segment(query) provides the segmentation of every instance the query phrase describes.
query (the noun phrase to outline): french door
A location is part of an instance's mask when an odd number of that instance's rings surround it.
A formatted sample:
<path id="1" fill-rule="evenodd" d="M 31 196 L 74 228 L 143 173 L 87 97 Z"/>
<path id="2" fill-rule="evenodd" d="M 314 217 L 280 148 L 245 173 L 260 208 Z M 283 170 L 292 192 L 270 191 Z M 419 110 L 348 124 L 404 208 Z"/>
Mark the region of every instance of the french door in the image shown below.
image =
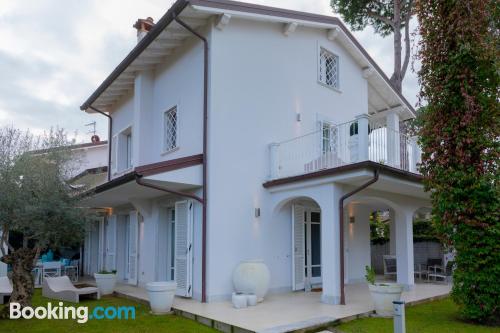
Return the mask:
<path id="1" fill-rule="evenodd" d="M 317 286 L 322 283 L 321 274 L 321 213 L 319 209 L 294 204 L 293 209 L 292 248 L 293 258 L 292 262 L 293 286 L 293 290 L 298 290 L 305 289 L 306 286 Z"/>
<path id="2" fill-rule="evenodd" d="M 321 224 L 321 214 L 319 209 L 305 209 L 305 220 L 304 224 L 305 232 L 305 276 L 309 281 L 311 285 L 316 285 L 321 284 Z"/>

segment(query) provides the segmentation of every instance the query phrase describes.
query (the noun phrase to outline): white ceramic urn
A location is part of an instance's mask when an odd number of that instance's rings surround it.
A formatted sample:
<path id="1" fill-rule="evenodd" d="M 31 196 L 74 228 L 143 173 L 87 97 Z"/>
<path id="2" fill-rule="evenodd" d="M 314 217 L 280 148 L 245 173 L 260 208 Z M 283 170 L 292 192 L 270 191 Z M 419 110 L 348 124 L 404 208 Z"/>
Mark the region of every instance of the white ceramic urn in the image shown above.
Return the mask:
<path id="1" fill-rule="evenodd" d="M 249 260 L 247 261 L 242 261 L 235 269 L 233 273 L 233 282 L 235 291 L 244 294 L 253 294 L 257 296 L 257 301 L 262 302 L 269 289 L 270 277 L 270 272 L 263 260 Z"/>
<path id="2" fill-rule="evenodd" d="M 105 295 L 112 294 L 114 291 L 116 284 L 116 274 L 112 273 L 104 273 L 106 274 L 98 273 L 94 273 L 94 276 L 96 281 L 96 285 L 99 290 L 100 295 Z"/>

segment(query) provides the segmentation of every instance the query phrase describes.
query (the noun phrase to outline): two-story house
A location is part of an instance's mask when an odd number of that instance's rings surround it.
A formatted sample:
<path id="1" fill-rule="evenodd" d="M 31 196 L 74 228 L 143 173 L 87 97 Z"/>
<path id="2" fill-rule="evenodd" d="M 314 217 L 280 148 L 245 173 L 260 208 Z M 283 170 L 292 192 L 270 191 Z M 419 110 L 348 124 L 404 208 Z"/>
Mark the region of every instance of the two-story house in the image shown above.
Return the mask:
<path id="1" fill-rule="evenodd" d="M 394 89 L 387 77 L 338 18 L 223 0 L 178 0 L 157 23 L 149 19 L 137 20 L 138 44 L 80 107 L 86 112 L 102 114 L 110 119 L 110 156 L 109 181 L 99 186 L 84 202 L 87 206 L 105 208 L 108 216 L 89 234 L 88 242 L 94 244 L 86 255 L 88 274 L 100 269 L 115 270 L 124 283 L 141 286 L 150 281 L 177 280 L 179 295 L 207 302 L 229 298 L 233 290 L 232 272 L 241 260 L 262 259 L 271 271 L 270 291 L 276 293 L 321 286 L 322 302 L 332 304 L 345 303 L 344 285 L 363 280 L 365 265 L 370 265 L 370 213 L 377 210 L 391 212 L 391 252 L 397 256 L 397 281 L 410 289 L 414 286 L 412 220 L 417 209 L 431 205 L 416 169 L 420 153 L 415 141 L 400 130 L 400 123 L 414 117 L 414 110 L 404 97 Z"/>

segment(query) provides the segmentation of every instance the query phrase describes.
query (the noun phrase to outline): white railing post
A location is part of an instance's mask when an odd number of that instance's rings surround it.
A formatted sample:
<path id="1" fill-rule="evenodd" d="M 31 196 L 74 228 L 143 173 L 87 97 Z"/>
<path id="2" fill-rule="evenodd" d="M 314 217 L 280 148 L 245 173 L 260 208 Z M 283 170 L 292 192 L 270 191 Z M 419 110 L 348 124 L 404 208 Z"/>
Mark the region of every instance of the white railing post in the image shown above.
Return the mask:
<path id="1" fill-rule="evenodd" d="M 391 112 L 386 116 L 387 132 L 387 152 L 388 164 L 393 167 L 400 168 L 401 166 L 400 146 L 399 117 L 396 112 Z"/>
<path id="2" fill-rule="evenodd" d="M 355 117 L 358 124 L 358 157 L 357 162 L 369 160 L 369 118 L 368 114 L 362 114 Z"/>
<path id="3" fill-rule="evenodd" d="M 418 166 L 421 162 L 421 150 L 419 145 L 418 144 L 418 136 L 414 136 L 410 138 L 411 150 L 412 150 L 410 170 L 411 172 L 418 173 Z"/>
<path id="4" fill-rule="evenodd" d="M 278 143 L 272 143 L 269 145 L 270 155 L 270 179 L 275 179 L 279 177 L 279 171 L 280 167 L 279 162 L 279 150 L 280 144 Z"/>

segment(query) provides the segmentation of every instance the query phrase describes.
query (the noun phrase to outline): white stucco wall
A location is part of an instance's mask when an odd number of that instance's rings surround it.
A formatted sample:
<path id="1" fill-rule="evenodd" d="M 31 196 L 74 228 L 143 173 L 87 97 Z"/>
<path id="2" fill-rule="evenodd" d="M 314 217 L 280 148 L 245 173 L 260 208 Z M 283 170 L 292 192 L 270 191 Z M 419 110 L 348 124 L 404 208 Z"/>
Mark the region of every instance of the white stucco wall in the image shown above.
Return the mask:
<path id="1" fill-rule="evenodd" d="M 357 282 L 365 282 L 365 266 L 371 266 L 370 245 L 370 231 L 369 218 L 371 211 L 369 206 L 358 204 L 350 204 L 345 210 L 346 215 L 344 218 L 345 244 L 346 282 L 350 283 Z M 350 216 L 354 216 L 354 223 L 350 223 Z"/>
<path id="2" fill-rule="evenodd" d="M 261 186 L 269 174 L 269 158 L 268 145 L 272 142 L 282 141 L 316 130 L 318 113 L 338 123 L 354 119 L 355 115 L 367 112 L 367 84 L 361 73 L 361 69 L 339 44 L 327 40 L 326 31 L 299 27 L 296 32 L 287 37 L 282 34 L 282 25 L 262 22 L 252 22 L 233 18 L 230 23 L 223 31 L 213 30 L 211 50 L 211 78 L 209 161 L 209 294 L 212 299 L 227 298 L 232 290 L 231 273 L 240 260 L 262 258 L 272 270 L 271 288 L 278 291 L 291 287 L 291 245 L 290 222 L 284 214 L 279 222 L 272 219 L 268 192 Z M 320 45 L 340 56 L 341 93 L 317 83 L 318 51 Z M 254 208 L 261 208 L 262 216 L 258 219 L 254 219 Z M 300 111 L 302 121 L 295 120 Z"/>

